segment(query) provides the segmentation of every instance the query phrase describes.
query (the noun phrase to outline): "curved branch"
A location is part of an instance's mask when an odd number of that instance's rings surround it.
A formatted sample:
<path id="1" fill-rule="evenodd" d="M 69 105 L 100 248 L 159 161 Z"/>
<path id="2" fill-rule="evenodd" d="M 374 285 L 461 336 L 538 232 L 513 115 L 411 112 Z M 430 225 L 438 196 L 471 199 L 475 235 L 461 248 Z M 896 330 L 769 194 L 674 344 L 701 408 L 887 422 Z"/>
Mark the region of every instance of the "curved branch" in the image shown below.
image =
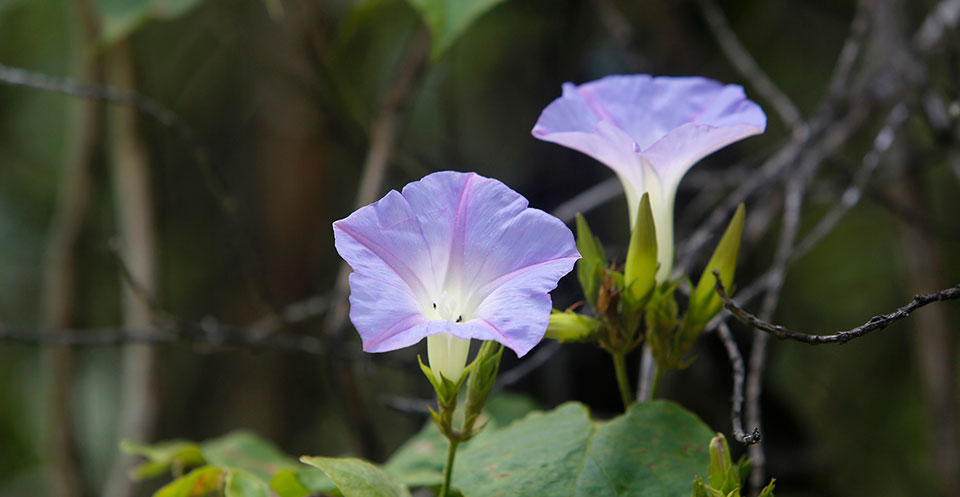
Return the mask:
<path id="1" fill-rule="evenodd" d="M 960 284 L 953 287 L 929 294 L 923 295 L 916 295 L 910 302 L 890 313 L 875 316 L 860 326 L 847 330 L 839 331 L 829 334 L 807 334 L 792 331 L 783 326 L 772 324 L 761 319 L 738 306 L 727 293 L 719 277 L 719 273 L 715 269 L 713 273 L 716 279 L 715 290 L 723 301 L 723 305 L 737 320 L 750 327 L 770 334 L 780 339 L 790 339 L 813 345 L 828 343 L 845 343 L 851 340 L 885 328 L 897 321 L 907 317 L 915 310 L 935 302 L 960 299 Z"/>

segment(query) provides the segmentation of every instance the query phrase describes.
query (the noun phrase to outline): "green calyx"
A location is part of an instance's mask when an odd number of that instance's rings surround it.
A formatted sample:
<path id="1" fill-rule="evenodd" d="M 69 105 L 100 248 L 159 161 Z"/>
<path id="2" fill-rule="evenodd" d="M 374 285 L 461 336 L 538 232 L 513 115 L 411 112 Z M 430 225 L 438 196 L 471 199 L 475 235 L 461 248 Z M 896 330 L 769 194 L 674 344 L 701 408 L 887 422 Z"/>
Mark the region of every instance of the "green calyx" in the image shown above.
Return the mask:
<path id="1" fill-rule="evenodd" d="M 606 256 L 602 245 L 599 239 L 593 235 L 583 215 L 577 214 L 576 218 L 577 230 L 576 246 L 582 258 L 577 262 L 577 274 L 587 302 L 590 306 L 595 307 L 606 264 Z"/>
<path id="2" fill-rule="evenodd" d="M 742 497 L 742 483 L 749 473 L 750 461 L 742 457 L 735 465 L 732 460 L 728 443 L 723 435 L 719 433 L 709 442 L 710 465 L 708 471 L 708 479 L 706 483 L 698 476 L 694 479 L 692 497 Z M 760 492 L 759 497 L 773 497 L 774 479 Z"/>

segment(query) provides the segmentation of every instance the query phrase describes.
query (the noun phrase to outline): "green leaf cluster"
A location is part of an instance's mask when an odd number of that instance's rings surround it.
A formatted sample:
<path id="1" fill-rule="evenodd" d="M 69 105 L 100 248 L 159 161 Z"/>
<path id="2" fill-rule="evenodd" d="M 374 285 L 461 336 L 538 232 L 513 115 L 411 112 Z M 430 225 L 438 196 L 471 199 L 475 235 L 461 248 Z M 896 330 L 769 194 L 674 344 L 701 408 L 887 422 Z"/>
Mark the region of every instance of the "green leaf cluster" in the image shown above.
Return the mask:
<path id="1" fill-rule="evenodd" d="M 588 309 L 594 312 L 594 316 L 567 311 L 554 311 L 551 316 L 546 336 L 564 342 L 597 341 L 600 346 L 621 360 L 644 340 L 648 342 L 660 372 L 685 368 L 692 360 L 687 355 L 701 332 L 722 307 L 722 302 L 714 288 L 715 278 L 713 272 L 717 270 L 725 287 L 732 290 L 733 281 L 745 216 L 743 204 L 739 206 L 692 292 L 686 309 L 682 316 L 675 294 L 681 279 L 657 282 L 658 256 L 655 225 L 649 195 L 645 193 L 641 198 L 622 273 L 614 262 L 608 264 L 602 243 L 592 232 L 583 216 L 577 215 L 577 246 L 582 258 L 578 262 L 577 273 Z"/>
<path id="2" fill-rule="evenodd" d="M 532 411 L 534 405 L 524 397 L 500 396 L 491 399 L 482 421 L 490 426 L 478 436 L 463 444 L 453 473 L 453 487 L 464 497 L 482 497 L 492 495 L 552 495 L 628 497 L 646 495 L 679 495 L 689 490 L 692 475 L 703 475 L 709 459 L 706 447 L 712 433 L 697 417 L 673 403 L 658 401 L 633 405 L 626 413 L 608 421 L 593 421 L 587 408 L 580 403 L 567 403 L 550 412 Z M 202 443 L 172 441 L 149 446 L 125 444 L 126 451 L 146 456 L 150 463 L 170 463 L 185 456 L 195 467 L 156 492 L 155 497 L 189 497 L 212 496 L 239 497 L 300 497 L 337 492 L 344 496 L 407 497 L 411 488 L 437 488 L 442 481 L 446 439 L 429 423 L 381 466 L 353 458 L 302 457 L 303 466 L 264 441 L 245 431 Z"/>
<path id="3" fill-rule="evenodd" d="M 270 497 L 275 494 L 281 497 L 299 497 L 333 489 L 334 485 L 323 473 L 303 466 L 268 442 L 247 431 L 237 431 L 215 439 L 199 443 L 182 440 L 167 441 L 149 445 L 124 442 L 120 446 L 124 452 L 145 457 L 146 461 L 132 470 L 131 478 L 139 480 L 158 476 L 170 472 L 175 479 L 155 493 L 155 497 L 192 497 L 213 496 L 236 497 Z"/>

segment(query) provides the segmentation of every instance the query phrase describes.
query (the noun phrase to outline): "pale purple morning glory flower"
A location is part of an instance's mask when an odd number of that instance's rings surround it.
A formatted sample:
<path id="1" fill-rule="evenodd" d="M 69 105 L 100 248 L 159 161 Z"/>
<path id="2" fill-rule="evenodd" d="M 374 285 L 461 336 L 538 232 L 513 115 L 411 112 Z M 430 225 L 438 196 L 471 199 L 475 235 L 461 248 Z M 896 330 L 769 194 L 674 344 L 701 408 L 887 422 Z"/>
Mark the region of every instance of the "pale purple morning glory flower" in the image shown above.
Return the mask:
<path id="1" fill-rule="evenodd" d="M 626 194 L 632 227 L 642 194 L 649 192 L 655 223 L 660 267 L 656 277 L 661 281 L 668 276 L 673 264 L 673 208 L 678 184 L 686 172 L 698 161 L 717 150 L 745 138 L 765 131 L 766 117 L 760 106 L 746 98 L 742 87 L 699 77 L 652 77 L 648 75 L 607 76 L 578 86 L 569 83 L 563 84 L 563 95 L 545 108 L 531 132 L 537 138 L 566 146 L 591 156 L 614 170 L 621 180 Z"/>
<path id="2" fill-rule="evenodd" d="M 410 346 L 429 336 L 429 355 L 442 350 L 445 356 L 464 356 L 453 360 L 462 370 L 469 339 L 494 340 L 512 349 L 522 357 L 543 338 L 549 319 L 551 300 L 549 293 L 579 258 L 571 231 L 558 219 L 542 211 L 528 207 L 528 200 L 497 180 L 470 173 L 447 171 L 434 173 L 406 185 L 401 192 L 391 191 L 380 200 L 333 224 L 336 249 L 354 271 L 350 276 L 350 317 L 362 339 L 364 351 L 383 352 Z M 457 375 L 444 374 L 455 381 Z"/>

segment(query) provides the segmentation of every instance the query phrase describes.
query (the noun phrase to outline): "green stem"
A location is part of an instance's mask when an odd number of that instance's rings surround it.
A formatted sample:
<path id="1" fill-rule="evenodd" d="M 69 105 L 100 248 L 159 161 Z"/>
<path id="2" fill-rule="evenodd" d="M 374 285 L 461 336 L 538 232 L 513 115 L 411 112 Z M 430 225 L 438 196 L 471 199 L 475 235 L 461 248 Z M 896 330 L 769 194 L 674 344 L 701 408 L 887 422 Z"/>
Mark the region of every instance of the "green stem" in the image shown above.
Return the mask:
<path id="1" fill-rule="evenodd" d="M 656 397 L 658 392 L 658 388 L 661 382 L 665 370 L 658 365 L 654 365 L 654 375 L 652 383 L 650 389 L 650 396 L 649 400 L 654 400 Z"/>
<path id="2" fill-rule="evenodd" d="M 442 486 L 438 495 L 438 497 L 446 497 L 449 490 L 456 451 L 459 441 L 454 438 L 450 438 L 447 456 L 444 471 L 444 478 Z"/>
<path id="3" fill-rule="evenodd" d="M 625 410 L 629 408 L 633 401 L 630 385 L 626 370 L 625 353 L 611 353 L 615 368 L 617 381 Z"/>

